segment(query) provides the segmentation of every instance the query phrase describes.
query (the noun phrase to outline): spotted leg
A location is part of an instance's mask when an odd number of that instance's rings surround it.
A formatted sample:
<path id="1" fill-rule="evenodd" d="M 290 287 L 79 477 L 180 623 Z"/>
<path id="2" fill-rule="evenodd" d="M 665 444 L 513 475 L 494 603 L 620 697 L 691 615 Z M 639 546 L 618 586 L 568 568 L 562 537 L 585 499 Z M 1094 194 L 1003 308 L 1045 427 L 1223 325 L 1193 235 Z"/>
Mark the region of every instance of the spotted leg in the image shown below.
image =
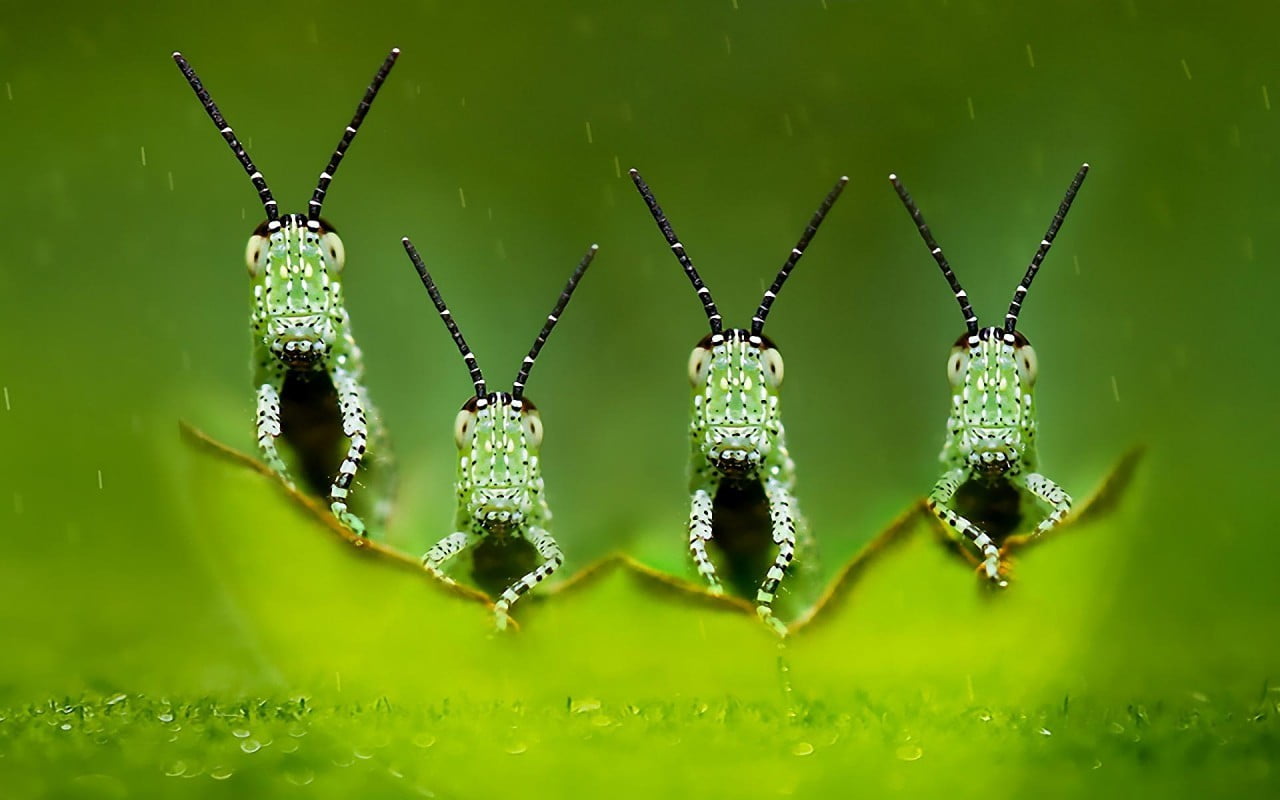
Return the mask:
<path id="1" fill-rule="evenodd" d="M 554 573 L 563 564 L 563 555 L 559 546 L 548 532 L 542 528 L 531 527 L 526 535 L 544 561 L 533 570 L 516 581 L 504 590 L 500 598 L 495 604 L 495 623 L 499 630 L 505 629 L 509 619 L 508 609 L 526 593 Z"/>
<path id="2" fill-rule="evenodd" d="M 294 484 L 280 455 L 276 446 L 276 440 L 281 434 L 281 417 L 279 389 L 283 382 L 282 371 L 259 385 L 257 393 L 257 408 L 256 433 L 258 446 L 266 464 L 292 489 Z"/>
<path id="3" fill-rule="evenodd" d="M 367 537 L 366 524 L 349 509 L 347 501 L 355 476 L 364 458 L 368 442 L 369 428 L 363 401 L 364 396 L 360 385 L 348 371 L 336 368 L 332 377 L 338 396 L 344 434 L 349 440 L 349 446 L 330 489 L 331 510 L 340 522 L 358 536 Z"/>
<path id="4" fill-rule="evenodd" d="M 778 553 L 757 593 L 757 615 L 779 635 L 785 636 L 787 632 L 786 626 L 773 614 L 772 605 L 780 585 L 792 563 L 796 546 L 796 518 L 793 498 L 785 483 L 775 479 L 769 479 L 764 486 L 769 505 L 773 541 L 778 545 Z"/>
<path id="5" fill-rule="evenodd" d="M 1038 473 L 1031 473 L 1025 476 L 1025 486 L 1035 496 L 1053 509 L 1049 516 L 1038 525 L 1032 535 L 1040 536 L 1060 524 L 1072 506 L 1072 498 L 1052 480 Z"/>
<path id="6" fill-rule="evenodd" d="M 425 569 L 437 579 L 447 584 L 453 585 L 457 582 L 443 572 L 442 567 L 447 561 L 466 549 L 478 543 L 483 537 L 479 534 L 468 531 L 460 531 L 449 535 L 439 540 L 423 557 L 422 562 Z"/>
<path id="7" fill-rule="evenodd" d="M 698 572 L 708 582 L 708 592 L 717 595 L 723 594 L 723 588 L 716 573 L 715 567 L 708 555 L 706 546 L 712 537 L 713 503 L 714 483 L 708 488 L 698 488 L 692 494 L 689 527 L 689 549 Z"/>
<path id="8" fill-rule="evenodd" d="M 1007 585 L 1007 581 L 1000 575 L 1000 553 L 993 540 L 977 526 L 951 509 L 950 505 L 964 480 L 966 473 L 963 469 L 957 468 L 947 472 L 935 485 L 929 496 L 928 505 L 931 511 L 942 521 L 974 545 L 983 556 L 982 569 L 989 580 L 1000 586 Z"/>

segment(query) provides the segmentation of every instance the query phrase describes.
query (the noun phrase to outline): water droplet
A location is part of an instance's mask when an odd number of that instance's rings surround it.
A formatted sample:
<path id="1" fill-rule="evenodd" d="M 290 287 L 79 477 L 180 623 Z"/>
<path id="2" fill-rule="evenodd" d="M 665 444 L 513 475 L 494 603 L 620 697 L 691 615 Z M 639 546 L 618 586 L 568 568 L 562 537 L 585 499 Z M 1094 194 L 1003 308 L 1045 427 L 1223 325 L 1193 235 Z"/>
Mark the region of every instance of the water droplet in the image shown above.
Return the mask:
<path id="1" fill-rule="evenodd" d="M 212 779 L 221 781 L 229 779 L 234 774 L 234 770 L 229 767 L 219 765 L 214 767 L 210 770 L 209 774 Z"/>
<path id="2" fill-rule="evenodd" d="M 304 786 L 312 783 L 315 776 L 313 770 L 305 770 L 297 773 L 291 772 L 286 772 L 285 777 L 288 782 L 296 786 Z"/>
<path id="3" fill-rule="evenodd" d="M 70 723 L 63 723 L 58 727 L 63 731 L 69 731 L 72 727 Z"/>
<path id="4" fill-rule="evenodd" d="M 899 760 L 908 761 L 914 761 L 920 759 L 923 754 L 923 749 L 917 745 L 908 743 L 900 746 L 896 752 L 896 756 Z"/>
<path id="5" fill-rule="evenodd" d="M 436 737 L 423 733 L 421 733 L 414 736 L 411 742 L 416 746 L 423 749 L 430 748 L 436 741 Z"/>
<path id="6" fill-rule="evenodd" d="M 363 746 L 353 749 L 353 755 L 357 758 L 363 760 L 367 760 L 372 758 L 374 754 L 373 750 L 367 746 Z"/>
<path id="7" fill-rule="evenodd" d="M 581 700 L 576 700 L 571 703 L 570 708 L 571 712 L 578 714 L 599 710 L 601 706 L 600 700 L 592 698 L 585 698 Z"/>
<path id="8" fill-rule="evenodd" d="M 182 775 L 186 770 L 187 764 L 183 761 L 178 761 L 166 768 L 164 775 L 171 777 L 177 777 Z"/>
<path id="9" fill-rule="evenodd" d="M 808 742 L 798 742 L 792 746 L 791 752 L 797 756 L 807 756 L 813 754 L 815 750 L 814 746 Z"/>
<path id="10" fill-rule="evenodd" d="M 1042 727 L 1037 732 L 1043 736 L 1052 736 L 1052 732 L 1046 728 Z"/>
<path id="11" fill-rule="evenodd" d="M 516 755 L 525 753 L 528 748 L 527 744 L 523 742 L 516 742 L 507 746 L 506 751 L 509 754 Z"/>
<path id="12" fill-rule="evenodd" d="M 251 735 L 251 731 L 244 729 L 233 729 L 231 732 L 234 737 L 242 739 L 247 738 Z"/>
<path id="13" fill-rule="evenodd" d="M 262 746 L 258 740 L 254 739 L 248 739 L 241 742 L 240 749 L 247 754 L 252 754 L 258 752 Z"/>
<path id="14" fill-rule="evenodd" d="M 159 721 L 166 723 L 173 722 L 175 718 L 174 714 L 170 711 L 162 712 L 158 717 Z"/>
<path id="15" fill-rule="evenodd" d="M 123 693 L 118 693 L 107 699 L 105 704 L 108 706 L 114 706 L 127 699 L 127 694 Z"/>

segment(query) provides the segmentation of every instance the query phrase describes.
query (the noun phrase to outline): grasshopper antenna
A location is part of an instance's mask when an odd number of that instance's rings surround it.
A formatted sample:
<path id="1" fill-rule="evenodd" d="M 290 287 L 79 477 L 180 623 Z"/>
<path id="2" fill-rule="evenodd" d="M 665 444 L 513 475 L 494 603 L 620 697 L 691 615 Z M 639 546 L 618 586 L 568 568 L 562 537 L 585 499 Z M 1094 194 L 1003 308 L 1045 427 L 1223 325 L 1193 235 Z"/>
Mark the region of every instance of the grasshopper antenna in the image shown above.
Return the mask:
<path id="1" fill-rule="evenodd" d="M 402 243 L 439 314 L 460 352 L 470 372 L 477 398 L 484 398 L 488 395 L 485 381 L 477 361 L 467 344 L 418 252 L 408 237 L 403 237 Z"/>
<path id="2" fill-rule="evenodd" d="M 716 335 L 722 331 L 722 318 L 718 311 L 709 289 L 705 285 L 647 184 L 635 168 L 628 172 L 676 257 L 684 269 L 701 301 L 710 324 L 711 332 Z"/>
<path id="3" fill-rule="evenodd" d="M 399 48 L 393 48 L 377 72 L 358 106 L 354 116 L 348 125 L 327 166 L 320 176 L 308 209 L 308 220 L 314 221 L 318 220 L 322 204 L 331 181 L 382 85 L 395 63 L 400 53 Z"/>
<path id="4" fill-rule="evenodd" d="M 592 262 L 598 250 L 598 244 L 592 244 L 571 276 L 523 362 L 513 384 L 512 397 L 515 401 L 521 399 L 531 370 L 538 355 L 561 316 L 579 282 Z"/>
<path id="5" fill-rule="evenodd" d="M 1006 336 L 1014 332 L 1021 307 L 1030 286 L 1054 240 L 1089 170 L 1089 163 L 1084 163 L 1077 172 L 1064 197 L 1023 278 L 1017 287 L 1008 311 L 1004 328 Z"/>
<path id="6" fill-rule="evenodd" d="M 978 321 L 966 293 L 951 268 L 945 256 L 933 237 L 920 211 L 896 175 L 890 174 L 889 179 L 900 198 L 916 225 L 920 234 L 949 284 L 964 315 L 969 337 L 977 336 L 978 331 Z"/>
<path id="7" fill-rule="evenodd" d="M 758 337 L 764 328 L 765 320 L 778 293 L 801 257 L 829 211 L 844 189 L 848 181 L 848 176 L 842 176 L 826 197 L 811 219 L 798 242 L 792 250 L 786 261 L 778 273 L 770 289 L 766 291 L 755 315 L 752 319 L 751 334 Z"/>
<path id="8" fill-rule="evenodd" d="M 277 223 L 279 215 L 278 206 L 261 172 L 256 168 L 244 147 L 240 142 L 190 64 L 180 52 L 176 51 L 171 55 L 207 113 L 241 164 L 257 191 L 269 222 Z"/>

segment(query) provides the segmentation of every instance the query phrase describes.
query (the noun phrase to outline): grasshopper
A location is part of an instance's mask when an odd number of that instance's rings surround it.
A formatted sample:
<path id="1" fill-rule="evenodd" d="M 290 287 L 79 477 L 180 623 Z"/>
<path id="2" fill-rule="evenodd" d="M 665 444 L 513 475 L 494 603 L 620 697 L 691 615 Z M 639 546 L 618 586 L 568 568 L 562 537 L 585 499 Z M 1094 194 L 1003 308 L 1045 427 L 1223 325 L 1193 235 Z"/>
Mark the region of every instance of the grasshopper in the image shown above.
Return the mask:
<path id="1" fill-rule="evenodd" d="M 402 244 L 469 370 L 475 393 L 463 404 L 455 420 L 454 436 L 459 455 L 456 488 L 455 532 L 439 540 L 422 558 L 425 569 L 443 582 L 455 583 L 444 571 L 446 563 L 467 549 L 471 551 L 473 580 L 488 592 L 502 591 L 494 606 L 496 627 L 506 629 L 511 606 L 530 590 L 551 576 L 563 563 L 563 552 L 548 530 L 551 514 L 545 495 L 539 457 L 544 428 L 537 407 L 523 394 L 532 367 L 599 248 L 593 244 L 575 269 L 519 369 L 510 392 L 490 392 L 479 365 L 413 243 L 406 236 Z"/>
<path id="2" fill-rule="evenodd" d="M 687 543 L 694 565 L 712 594 L 722 594 L 726 581 L 737 594 L 755 597 L 757 616 L 781 636 L 787 631 L 772 608 L 784 578 L 795 566 L 798 544 L 806 550 L 808 535 L 794 494 L 795 467 L 787 448 L 779 408 L 779 391 L 784 375 L 783 360 L 775 344 L 762 331 L 775 298 L 849 179 L 842 176 L 819 207 L 759 304 L 749 329 L 726 329 L 712 297 L 647 184 L 634 168 L 629 173 L 669 246 L 691 282 L 709 322 L 710 331 L 692 350 L 687 370 L 692 387 L 690 484 L 691 500 Z M 712 560 L 707 546 L 714 544 L 719 551 L 721 568 Z"/>
<path id="3" fill-rule="evenodd" d="M 1027 292 L 1057 234 L 1088 171 L 1088 163 L 1079 168 L 1013 296 L 1002 327 L 981 327 L 965 292 L 932 235 L 919 210 L 896 175 L 889 178 L 960 305 L 967 329 L 952 346 L 946 369 L 952 392 L 946 439 L 940 457 L 946 470 L 928 495 L 928 508 L 952 531 L 960 546 L 971 545 L 981 556 L 980 570 L 995 586 L 1007 586 L 1008 566 L 1000 551 L 1005 540 L 1021 522 L 1022 495 L 1028 493 L 1051 510 L 1036 526 L 1031 536 L 1039 536 L 1057 526 L 1070 510 L 1072 499 L 1060 486 L 1039 472 L 1035 435 L 1037 427 L 1033 394 L 1038 368 L 1035 351 L 1016 325 Z"/>
<path id="4" fill-rule="evenodd" d="M 289 445 L 304 485 L 317 494 L 328 498 L 333 515 L 359 537 L 367 536 L 366 524 L 350 507 L 353 484 L 362 464 L 371 460 L 387 474 L 391 468 L 385 431 L 364 385 L 362 354 L 354 340 L 340 280 L 345 263 L 345 248 L 335 228 L 319 216 L 329 185 L 378 92 L 400 53 L 393 48 L 375 75 L 317 183 L 305 214 L 281 215 L 269 186 L 187 60 L 177 51 L 173 58 L 256 189 L 267 218 L 253 230 L 246 248 L 246 262 L 252 285 L 252 366 L 257 408 L 256 437 L 264 462 L 292 488 L 295 482 L 276 442 L 281 438 Z M 389 499 L 377 496 L 368 506 L 382 525 L 389 510 Z"/>

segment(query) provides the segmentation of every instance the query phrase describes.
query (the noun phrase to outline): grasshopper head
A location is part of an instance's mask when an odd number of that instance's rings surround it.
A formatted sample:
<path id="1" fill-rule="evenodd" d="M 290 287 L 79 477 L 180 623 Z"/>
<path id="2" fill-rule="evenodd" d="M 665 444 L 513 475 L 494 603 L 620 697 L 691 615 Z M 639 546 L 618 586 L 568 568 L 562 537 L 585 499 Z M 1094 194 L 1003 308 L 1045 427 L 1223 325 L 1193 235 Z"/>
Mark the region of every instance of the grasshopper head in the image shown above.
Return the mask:
<path id="1" fill-rule="evenodd" d="M 952 419 L 956 429 L 953 434 L 960 453 L 975 472 L 994 477 L 1020 462 L 1034 440 L 1036 425 L 1033 403 L 1033 391 L 1038 367 L 1034 350 L 1021 332 L 1006 333 L 1002 328 L 988 327 L 980 329 L 976 336 L 962 335 L 953 347 L 948 362 L 948 377 L 952 390 Z"/>
<path id="2" fill-rule="evenodd" d="M 755 476 L 772 446 L 771 430 L 778 417 L 778 393 L 783 377 L 783 362 L 778 350 L 768 338 L 742 329 L 733 329 L 706 336 L 692 351 L 689 364 L 692 398 L 693 429 L 703 457 L 722 474 L 732 477 Z"/>
<path id="3" fill-rule="evenodd" d="M 279 220 L 265 222 L 257 228 L 247 244 L 246 261 L 253 286 L 253 325 L 262 345 L 289 368 L 300 370 L 317 368 L 323 364 L 336 343 L 345 314 L 339 277 L 345 262 L 344 246 L 335 230 L 322 220 L 311 221 L 300 215 L 287 215 Z"/>
<path id="4" fill-rule="evenodd" d="M 469 518 L 490 533 L 500 535 L 521 527 L 534 505 L 534 492 L 542 486 L 539 464 L 539 452 L 543 431 L 538 410 L 526 399 L 517 399 L 506 393 L 499 392 L 472 398 L 461 408 L 455 423 L 455 441 L 459 450 L 458 494 Z"/>

